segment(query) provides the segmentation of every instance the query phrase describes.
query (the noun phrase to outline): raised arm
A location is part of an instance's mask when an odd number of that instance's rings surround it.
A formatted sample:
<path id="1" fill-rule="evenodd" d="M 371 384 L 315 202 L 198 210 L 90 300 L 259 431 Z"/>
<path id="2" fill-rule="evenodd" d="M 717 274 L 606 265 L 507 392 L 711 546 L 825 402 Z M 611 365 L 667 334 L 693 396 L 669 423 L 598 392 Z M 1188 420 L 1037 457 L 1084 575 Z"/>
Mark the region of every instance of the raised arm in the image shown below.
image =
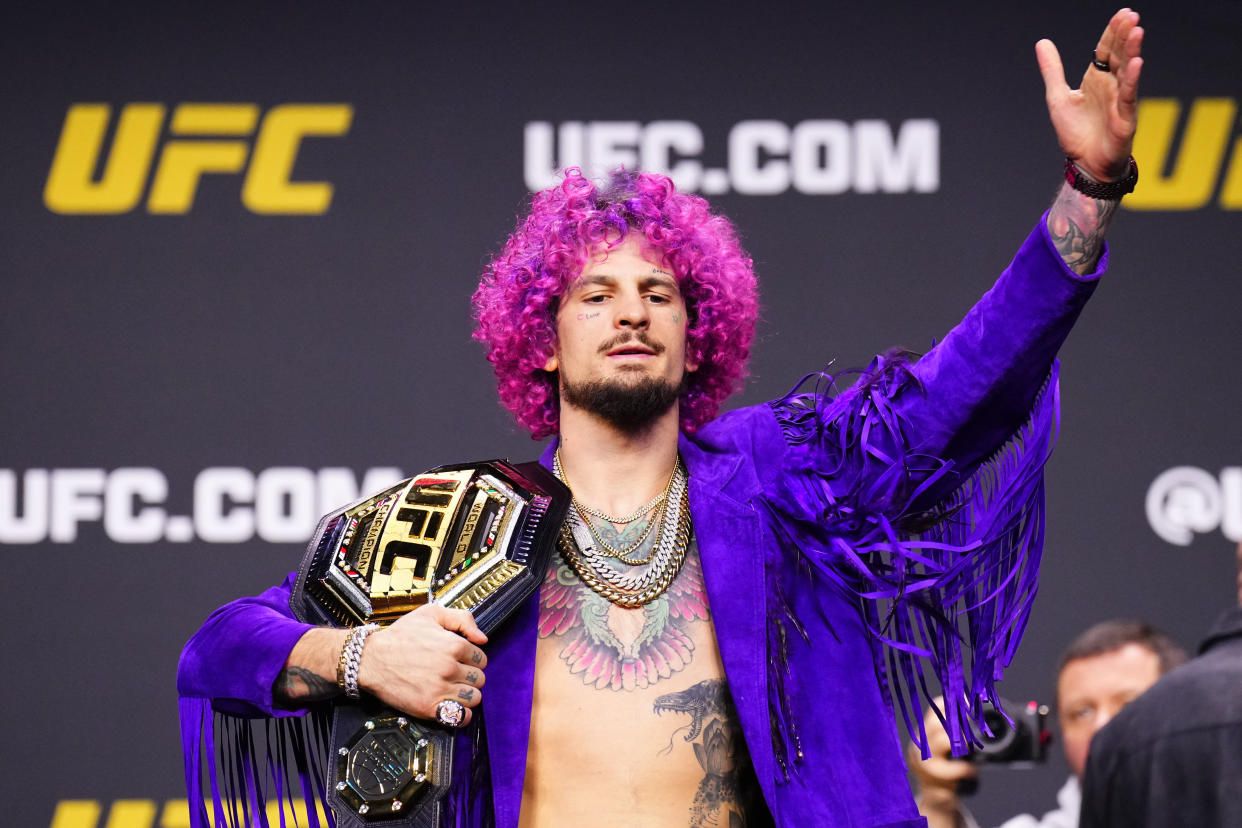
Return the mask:
<path id="1" fill-rule="evenodd" d="M 1123 9 L 1114 14 L 1096 45 L 1094 63 L 1089 63 L 1078 90 L 1068 87 L 1057 47 L 1047 39 L 1036 43 L 1036 55 L 1044 81 L 1048 111 L 1057 139 L 1067 158 L 1066 178 L 1042 226 L 1025 243 L 998 282 L 955 329 L 913 368 L 926 394 L 907 398 L 907 411 L 926 449 L 940 457 L 955 460 L 963 472 L 992 454 L 1026 418 L 1056 354 L 1106 265 L 1104 236 L 1123 194 L 1132 189 L 1135 173 L 1130 154 L 1136 126 L 1136 104 L 1143 34 L 1134 11 Z"/>
<path id="2" fill-rule="evenodd" d="M 882 681 L 905 690 L 894 693 L 916 742 L 929 754 L 916 695 L 927 690 L 919 658 L 927 658 L 944 688 L 948 741 L 959 754 L 970 742 L 968 719 L 982 722 L 981 700 L 996 693 L 994 684 L 1015 653 L 1034 598 L 1043 540 L 1043 465 L 1052 447 L 1059 419 L 1054 358 L 1108 262 L 1102 235 L 1135 173 L 1130 160 L 1142 36 L 1137 14 L 1123 8 L 1110 21 L 1079 90 L 1067 87 L 1057 49 L 1046 39 L 1036 46 L 1052 123 L 1069 161 L 1063 191 L 996 283 L 937 345 L 916 362 L 897 352 L 881 356 L 856 384 L 839 396 L 793 395 L 772 404 L 788 448 L 782 489 L 766 498 L 783 535 L 829 578 L 853 591 L 878 638 L 892 646 Z M 963 634 L 972 653 L 966 667 Z"/>
<path id="3" fill-rule="evenodd" d="M 1140 56 L 1143 34 L 1136 11 L 1121 9 L 1113 16 L 1101 37 L 1078 89 L 1071 89 L 1067 84 L 1060 54 L 1051 40 L 1040 40 L 1036 45 L 1036 56 L 1044 81 L 1049 114 L 1061 147 L 1073 166 L 1066 173 L 1086 181 L 1077 188 L 1064 183 L 1048 216 L 1048 228 L 1060 254 L 1069 267 L 1080 275 L 1093 271 L 1103 248 L 1103 237 L 1120 202 L 1120 191 L 1132 187 L 1131 149 L 1136 127 L 1137 91 L 1143 60 Z M 1116 198 L 1091 197 L 1108 193 L 1112 184 Z"/>

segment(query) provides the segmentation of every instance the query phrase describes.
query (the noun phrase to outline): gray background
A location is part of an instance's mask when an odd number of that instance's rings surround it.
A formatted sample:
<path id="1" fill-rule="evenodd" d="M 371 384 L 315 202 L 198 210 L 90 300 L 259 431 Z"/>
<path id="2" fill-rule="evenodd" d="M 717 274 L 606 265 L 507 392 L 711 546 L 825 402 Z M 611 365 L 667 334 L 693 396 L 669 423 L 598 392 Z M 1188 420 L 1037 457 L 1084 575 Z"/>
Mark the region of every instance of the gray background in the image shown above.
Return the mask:
<path id="1" fill-rule="evenodd" d="M 496 405 L 490 369 L 469 337 L 468 299 L 482 265 L 503 240 L 524 202 L 523 127 L 529 121 L 690 120 L 704 132 L 704 158 L 720 166 L 729 127 L 744 119 L 937 120 L 941 185 L 934 193 L 719 196 L 712 203 L 738 223 L 762 281 L 763 314 L 748 385 L 732 404 L 768 400 L 829 359 L 855 366 L 894 343 L 925 351 L 984 291 L 1053 196 L 1062 163 L 1047 120 L 1032 45 L 1041 35 L 1055 39 L 1076 78 L 1112 9 L 1107 3 L 1046 2 L 1012 10 L 995 5 L 638 5 L 309 4 L 58 4 L 6 16 L 0 62 L 3 87 L 1 204 L 0 469 L 157 467 L 169 478 L 168 514 L 189 514 L 194 476 L 207 467 L 398 467 L 408 474 L 445 462 L 488 456 L 533 457 L 538 449 Z M 1063 351 L 1063 434 L 1049 471 L 1048 545 L 1044 575 L 1025 644 L 1002 687 L 1007 696 L 1050 700 L 1058 651 L 1081 627 L 1116 614 L 1146 617 L 1190 647 L 1234 596 L 1232 543 L 1213 526 L 1182 547 L 1158 538 L 1143 513 L 1149 483 L 1170 466 L 1195 465 L 1213 474 L 1242 463 L 1237 423 L 1242 214 L 1212 202 L 1198 210 L 1123 211 L 1110 238 L 1114 266 Z M 171 799 L 183 797 L 173 675 L 180 646 L 214 606 L 279 579 L 299 558 L 297 543 L 115 543 L 97 521 L 82 523 L 76 542 L 5 545 L 4 550 L 4 824 L 46 826 L 59 799 Z M 187 215 L 57 216 L 41 197 L 66 110 L 74 103 L 162 102 L 349 103 L 355 111 L 349 135 L 305 141 L 294 178 L 332 181 L 336 195 L 323 216 L 259 216 L 240 203 L 241 175 L 206 176 Z M 1158 3 L 1142 10 L 1148 31 L 1143 97 L 1240 97 L 1242 3 Z M 973 806 L 983 822 L 1050 806 L 1066 771 L 1057 749 L 1046 770 L 988 772 Z M 360 389 L 343 405 L 338 388 Z"/>

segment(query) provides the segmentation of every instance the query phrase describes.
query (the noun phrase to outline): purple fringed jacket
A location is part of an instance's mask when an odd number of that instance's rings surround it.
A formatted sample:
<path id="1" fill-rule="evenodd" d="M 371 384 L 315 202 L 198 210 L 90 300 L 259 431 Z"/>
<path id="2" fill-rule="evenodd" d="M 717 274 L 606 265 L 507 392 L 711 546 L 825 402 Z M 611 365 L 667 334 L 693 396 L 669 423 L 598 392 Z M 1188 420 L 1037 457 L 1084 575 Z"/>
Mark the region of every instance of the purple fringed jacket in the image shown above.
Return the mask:
<path id="1" fill-rule="evenodd" d="M 849 388 L 837 394 L 831 378 L 817 373 L 784 399 L 727 413 L 679 443 L 689 474 L 691 512 L 715 629 L 729 686 L 768 807 L 779 826 L 919 826 L 894 721 L 894 708 L 921 741 L 921 699 L 929 692 L 923 672 L 933 673 L 945 691 L 947 728 L 959 750 L 971 740 L 968 727 L 1014 654 L 1033 600 L 1043 537 L 1042 467 L 1055 438 L 1058 419 L 1054 356 L 1107 264 L 1106 251 L 1095 274 L 1082 278 L 1067 270 L 1047 233 L 1045 216 L 994 286 L 938 345 L 916 362 L 894 352 L 880 357 Z M 289 797 L 290 776 L 300 776 L 309 801 L 322 796 L 322 771 L 313 748 L 322 731 L 288 720 L 308 712 L 274 710 L 271 687 L 293 645 L 308 627 L 294 620 L 288 604 L 293 577 L 261 595 L 232 602 L 215 612 L 184 648 L 178 679 L 190 803 L 216 799 L 216 824 L 254 821 L 264 799 Z M 452 826 L 517 826 L 529 734 L 538 609 L 536 595 L 491 637 L 481 739 L 472 726 L 458 738 L 460 763 L 445 820 Z M 249 718 L 280 719 L 301 749 L 290 755 L 256 755 Z M 195 827 L 206 825 L 207 814 L 191 807 Z M 218 767 L 212 745 L 219 742 L 223 764 Z"/>

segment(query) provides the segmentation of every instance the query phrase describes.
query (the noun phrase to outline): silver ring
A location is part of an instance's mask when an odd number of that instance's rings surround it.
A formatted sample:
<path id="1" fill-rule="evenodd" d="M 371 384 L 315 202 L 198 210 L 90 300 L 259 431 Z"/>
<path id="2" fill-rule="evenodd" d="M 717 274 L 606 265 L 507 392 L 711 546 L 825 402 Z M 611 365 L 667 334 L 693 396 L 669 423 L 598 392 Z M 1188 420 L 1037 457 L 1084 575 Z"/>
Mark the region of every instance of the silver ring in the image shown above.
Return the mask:
<path id="1" fill-rule="evenodd" d="M 445 727 L 456 728 L 461 727 L 465 719 L 465 708 L 460 702 L 450 699 L 443 699 L 436 705 L 436 720 Z"/>

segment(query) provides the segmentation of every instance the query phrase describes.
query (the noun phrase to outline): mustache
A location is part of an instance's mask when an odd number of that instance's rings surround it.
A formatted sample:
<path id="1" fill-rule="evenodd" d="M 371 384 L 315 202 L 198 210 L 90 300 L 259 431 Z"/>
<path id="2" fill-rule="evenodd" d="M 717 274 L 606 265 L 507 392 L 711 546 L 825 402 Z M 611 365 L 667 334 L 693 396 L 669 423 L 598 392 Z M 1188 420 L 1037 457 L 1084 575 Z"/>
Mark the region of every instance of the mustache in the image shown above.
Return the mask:
<path id="1" fill-rule="evenodd" d="M 635 333 L 623 333 L 600 346 L 599 353 L 605 354 L 613 349 L 635 343 L 640 344 L 657 354 L 663 353 L 666 348 L 661 344 L 654 341 L 643 330 Z"/>

